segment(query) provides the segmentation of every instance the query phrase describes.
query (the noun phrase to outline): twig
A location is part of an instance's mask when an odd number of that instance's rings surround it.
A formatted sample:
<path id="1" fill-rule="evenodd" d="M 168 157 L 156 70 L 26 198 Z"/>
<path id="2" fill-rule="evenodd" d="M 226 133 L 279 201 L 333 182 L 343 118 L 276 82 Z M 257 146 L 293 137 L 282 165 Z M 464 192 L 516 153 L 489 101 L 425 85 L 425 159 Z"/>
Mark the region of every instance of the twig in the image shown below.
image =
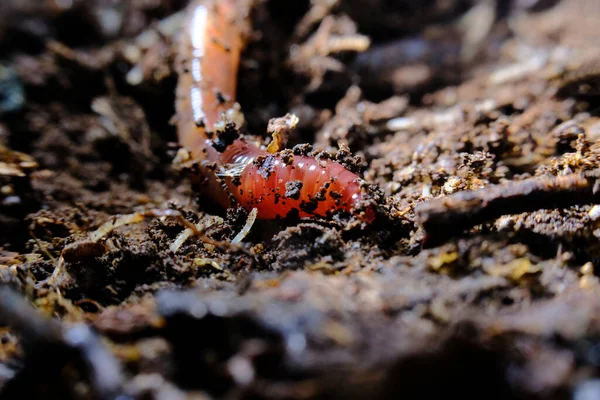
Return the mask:
<path id="1" fill-rule="evenodd" d="M 38 388 L 31 386 L 32 378 L 42 373 L 46 374 L 50 371 L 59 371 L 74 358 L 78 359 L 85 364 L 87 376 L 91 384 L 93 391 L 99 399 L 116 399 L 122 392 L 123 378 L 119 363 L 103 344 L 98 336 L 85 324 L 76 324 L 66 330 L 58 321 L 44 318 L 18 294 L 7 287 L 0 287 L 0 323 L 8 325 L 21 336 L 27 360 L 26 365 L 3 389 L 0 397 L 12 398 L 11 395 L 29 393 L 33 394 Z"/>
<path id="2" fill-rule="evenodd" d="M 415 207 L 417 219 L 427 233 L 427 245 L 436 244 L 456 233 L 507 214 L 516 214 L 538 210 L 565 207 L 582 204 L 588 204 L 600 200 L 600 193 L 597 193 L 594 179 L 589 179 L 580 174 L 572 174 L 567 176 L 534 178 L 502 185 L 498 185 L 476 190 L 459 192 L 451 195 L 424 202 Z"/>
<path id="3" fill-rule="evenodd" d="M 29 345 L 36 342 L 53 343 L 61 342 L 61 332 L 59 323 L 53 320 L 45 320 L 22 298 L 15 292 L 7 287 L 0 287 L 0 324 L 4 324 L 9 326 L 19 333 L 22 337 L 23 342 Z M 25 350 L 29 349 L 26 345 Z"/>

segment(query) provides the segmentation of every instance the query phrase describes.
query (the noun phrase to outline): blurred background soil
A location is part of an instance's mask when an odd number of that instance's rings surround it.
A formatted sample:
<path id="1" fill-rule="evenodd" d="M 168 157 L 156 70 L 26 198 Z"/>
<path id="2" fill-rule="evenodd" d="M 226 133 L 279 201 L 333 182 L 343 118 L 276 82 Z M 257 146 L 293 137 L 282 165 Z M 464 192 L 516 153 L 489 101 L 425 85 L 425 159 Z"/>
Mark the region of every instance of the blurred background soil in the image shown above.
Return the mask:
<path id="1" fill-rule="evenodd" d="M 240 67 L 238 97 L 247 121 L 246 131 L 269 143 L 268 121 L 293 112 L 300 120 L 287 146 L 310 143 L 315 149 L 355 157 L 365 179 L 383 192 L 378 219 L 369 225 L 341 216 L 331 219 L 256 221 L 242 241 L 234 239 L 248 221 L 246 210 L 222 210 L 210 203 L 207 194 L 195 192 L 174 161 L 178 149 L 174 126 L 175 44 L 186 0 L 3 0 L 0 4 L 0 398 L 115 399 L 195 399 L 440 398 L 455 395 L 463 399 L 600 399 L 600 288 L 595 268 L 600 262 L 600 198 L 596 196 L 600 174 L 600 3 L 596 0 L 297 0 L 239 0 L 252 5 L 252 34 Z"/>

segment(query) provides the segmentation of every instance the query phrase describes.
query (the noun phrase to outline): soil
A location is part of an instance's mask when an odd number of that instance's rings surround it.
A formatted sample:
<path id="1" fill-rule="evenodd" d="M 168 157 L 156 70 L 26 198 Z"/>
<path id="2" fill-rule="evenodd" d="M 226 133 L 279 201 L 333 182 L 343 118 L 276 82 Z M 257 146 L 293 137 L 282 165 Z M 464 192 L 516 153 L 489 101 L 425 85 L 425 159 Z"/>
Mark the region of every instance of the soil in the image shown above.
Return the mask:
<path id="1" fill-rule="evenodd" d="M 455 395 L 463 399 L 600 399 L 600 282 L 594 266 L 600 265 L 600 107 L 600 49 L 597 26 L 600 4 L 597 0 L 514 1 L 250 0 L 252 33 L 240 66 L 238 99 L 246 120 L 245 134 L 299 152 L 327 152 L 359 173 L 377 194 L 378 218 L 369 224 L 344 214 L 328 218 L 257 220 L 246 209 L 220 209 L 207 193 L 197 190 L 176 161 L 181 155 L 174 126 L 175 44 L 186 2 L 177 0 L 5 1 L 0 6 L 0 398 L 120 399 L 197 399 L 438 398 Z M 298 182 L 289 182 L 289 197 L 298 191 Z M 299 123 L 287 124 L 292 113 Z"/>

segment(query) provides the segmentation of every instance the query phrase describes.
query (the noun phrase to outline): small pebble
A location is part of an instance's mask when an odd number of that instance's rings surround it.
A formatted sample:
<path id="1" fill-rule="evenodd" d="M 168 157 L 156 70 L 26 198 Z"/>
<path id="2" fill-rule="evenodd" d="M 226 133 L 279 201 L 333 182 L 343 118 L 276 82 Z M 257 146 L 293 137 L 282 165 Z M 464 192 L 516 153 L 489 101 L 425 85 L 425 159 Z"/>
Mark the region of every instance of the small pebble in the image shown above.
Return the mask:
<path id="1" fill-rule="evenodd" d="M 589 218 L 593 220 L 598 220 L 596 219 L 600 218 L 600 205 L 594 205 L 590 210 L 588 213 Z"/>
<path id="2" fill-rule="evenodd" d="M 600 379 L 594 379 L 590 380 L 584 382 L 576 387 L 575 392 L 574 390 L 573 400 L 596 400 L 600 399 Z"/>
<path id="3" fill-rule="evenodd" d="M 21 81 L 15 70 L 0 63 L 0 115 L 7 113 L 10 113 L 18 111 L 22 108 L 25 102 L 25 98 L 24 89 Z"/>

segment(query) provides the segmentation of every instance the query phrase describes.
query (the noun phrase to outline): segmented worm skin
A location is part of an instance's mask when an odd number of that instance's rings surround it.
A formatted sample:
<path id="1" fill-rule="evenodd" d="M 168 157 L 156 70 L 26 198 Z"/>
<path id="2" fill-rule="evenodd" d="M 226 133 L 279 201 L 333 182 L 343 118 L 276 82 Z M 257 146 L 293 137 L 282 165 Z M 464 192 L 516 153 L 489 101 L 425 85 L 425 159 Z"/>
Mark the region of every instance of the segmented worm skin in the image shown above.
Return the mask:
<path id="1" fill-rule="evenodd" d="M 221 113 L 232 107 L 235 101 L 238 68 L 243 45 L 242 28 L 248 21 L 235 0 L 193 1 L 188 10 L 188 19 L 181 37 L 177 63 L 179 78 L 176 96 L 177 127 L 180 144 L 190 150 L 193 157 L 199 160 L 206 190 L 211 197 L 224 207 L 230 206 L 232 198 L 239 204 L 247 209 L 257 208 L 257 217 L 264 219 L 284 217 L 296 209 L 300 217 L 326 216 L 336 210 L 343 209 L 352 212 L 362 197 L 359 177 L 337 162 L 306 156 L 283 157 L 279 154 L 270 154 L 253 144 L 237 139 L 220 154 L 214 147 L 207 132 L 211 130 Z M 217 178 L 216 169 L 229 165 L 243 165 L 238 177 Z M 374 211 L 369 208 L 357 215 L 363 220 L 370 221 L 374 218 Z"/>

